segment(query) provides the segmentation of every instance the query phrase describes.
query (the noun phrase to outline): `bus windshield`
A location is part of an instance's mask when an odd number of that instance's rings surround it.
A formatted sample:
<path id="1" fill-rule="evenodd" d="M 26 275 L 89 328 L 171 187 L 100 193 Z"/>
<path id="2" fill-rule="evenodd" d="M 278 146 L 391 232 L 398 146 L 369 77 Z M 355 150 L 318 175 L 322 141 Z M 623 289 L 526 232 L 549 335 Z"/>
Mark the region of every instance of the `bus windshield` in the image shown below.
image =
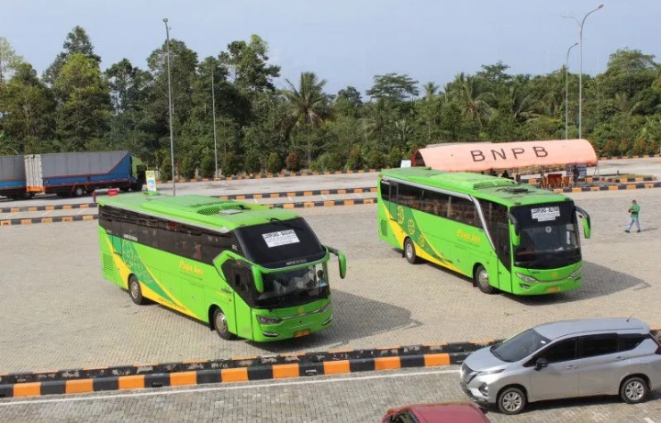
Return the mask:
<path id="1" fill-rule="evenodd" d="M 284 220 L 272 219 L 271 223 L 237 228 L 236 233 L 241 242 L 246 257 L 253 262 L 269 269 L 281 268 L 320 260 L 326 255 L 326 251 L 320 243 L 312 230 L 303 218 Z"/>
<path id="2" fill-rule="evenodd" d="M 538 269 L 547 269 L 567 266 L 581 260 L 576 214 L 573 204 L 569 202 L 565 202 L 512 208 L 511 212 L 520 224 L 520 245 L 515 248 L 514 253 L 515 266 Z"/>
<path id="3" fill-rule="evenodd" d="M 329 288 L 328 283 L 324 274 L 322 265 L 314 265 L 309 267 L 293 270 L 262 274 L 264 288 L 264 292 L 258 295 L 256 298 L 257 303 L 262 306 L 271 305 L 285 306 L 286 305 L 293 305 L 310 302 L 310 300 L 327 297 L 329 293 Z"/>

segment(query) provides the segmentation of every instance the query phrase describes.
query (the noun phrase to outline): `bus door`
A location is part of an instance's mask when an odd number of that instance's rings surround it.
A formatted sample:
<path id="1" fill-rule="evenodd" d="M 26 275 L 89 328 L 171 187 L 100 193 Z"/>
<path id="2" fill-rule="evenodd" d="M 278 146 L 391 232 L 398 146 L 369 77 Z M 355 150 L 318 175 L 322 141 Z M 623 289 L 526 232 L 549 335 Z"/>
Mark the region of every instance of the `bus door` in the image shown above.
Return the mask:
<path id="1" fill-rule="evenodd" d="M 254 288 L 254 283 L 251 268 L 245 265 L 240 265 L 238 261 L 232 267 L 232 278 L 229 282 L 234 291 L 234 309 L 235 333 L 240 337 L 249 339 L 253 339 L 253 326 L 252 310 L 249 305 L 253 296 Z"/>
<path id="2" fill-rule="evenodd" d="M 397 220 L 397 206 L 398 188 L 398 184 L 393 181 L 389 182 L 390 187 L 389 194 L 389 212 L 393 220 Z M 382 195 L 383 198 L 383 192 Z"/>
<path id="3" fill-rule="evenodd" d="M 498 257 L 498 283 L 494 284 L 501 290 L 507 292 L 511 292 L 512 288 L 511 267 L 511 246 L 509 232 L 509 223 L 496 222 L 496 239 L 493 240 L 495 244 L 497 257 Z"/>

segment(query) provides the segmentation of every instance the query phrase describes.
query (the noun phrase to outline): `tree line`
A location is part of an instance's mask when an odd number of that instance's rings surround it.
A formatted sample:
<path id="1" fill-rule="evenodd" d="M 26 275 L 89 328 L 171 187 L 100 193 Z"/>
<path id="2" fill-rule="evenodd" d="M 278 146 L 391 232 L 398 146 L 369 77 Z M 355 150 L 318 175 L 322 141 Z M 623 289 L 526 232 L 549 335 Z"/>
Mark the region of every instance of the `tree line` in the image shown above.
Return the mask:
<path id="1" fill-rule="evenodd" d="M 326 81 L 313 72 L 302 72 L 296 81 L 285 80 L 285 88 L 276 87 L 274 80 L 280 76 L 281 67 L 269 62 L 268 42 L 253 34 L 249 40 L 233 41 L 217 55 L 201 59 L 182 40 L 170 39 L 170 58 L 176 167 L 180 177 L 212 177 L 216 168 L 215 151 L 218 155 L 218 167 L 224 175 L 306 169 L 318 170 L 358 169 L 397 166 L 417 148 L 443 142 L 565 139 L 565 110 L 569 118 L 568 137 L 577 138 L 578 98 L 578 76 L 563 67 L 546 75 L 510 74 L 502 62 L 483 66 L 476 74 L 460 73 L 442 87 L 431 81 L 423 84 L 406 74 L 388 73 L 374 76 L 372 86 L 363 94 L 352 85 L 331 94 L 325 91 Z M 0 155 L 76 151 L 129 150 L 166 176 L 171 174 L 167 50 L 166 42 L 148 56 L 145 70 L 124 59 L 103 70 L 86 30 L 76 26 L 66 37 L 62 50 L 41 76 L 0 36 Z M 650 56 L 638 50 L 620 49 L 611 54 L 605 71 L 593 77 L 583 75 L 583 137 L 591 141 L 599 155 L 617 155 L 658 153 L 661 136 L 661 66 Z M 564 104 L 566 83 L 569 91 L 567 109 Z M 216 124 L 214 150 L 213 102 Z"/>

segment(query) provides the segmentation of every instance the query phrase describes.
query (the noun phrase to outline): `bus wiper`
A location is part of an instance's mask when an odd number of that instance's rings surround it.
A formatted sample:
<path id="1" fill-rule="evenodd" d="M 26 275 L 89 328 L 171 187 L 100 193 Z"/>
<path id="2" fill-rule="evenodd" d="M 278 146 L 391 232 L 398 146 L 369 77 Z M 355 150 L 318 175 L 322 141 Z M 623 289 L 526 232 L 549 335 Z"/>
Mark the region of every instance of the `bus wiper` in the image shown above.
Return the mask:
<path id="1" fill-rule="evenodd" d="M 273 217 L 272 217 L 268 219 L 268 220 L 273 223 L 277 223 L 287 227 L 300 230 L 301 228 L 297 226 L 292 224 L 288 221 L 284 221 L 280 219 Z"/>

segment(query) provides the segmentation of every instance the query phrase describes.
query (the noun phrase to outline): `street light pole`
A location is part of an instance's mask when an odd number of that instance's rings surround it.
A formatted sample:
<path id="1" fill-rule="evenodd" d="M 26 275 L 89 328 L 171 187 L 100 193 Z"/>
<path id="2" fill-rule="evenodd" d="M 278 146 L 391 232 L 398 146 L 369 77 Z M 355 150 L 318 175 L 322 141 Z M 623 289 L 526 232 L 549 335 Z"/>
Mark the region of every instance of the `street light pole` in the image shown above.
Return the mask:
<path id="1" fill-rule="evenodd" d="M 211 88 L 212 102 L 213 124 L 214 145 L 215 167 L 214 179 L 218 177 L 218 166 L 217 143 L 217 138 L 216 121 L 215 100 L 214 79 L 216 66 L 214 62 L 213 65 L 211 75 Z"/>
<path id="2" fill-rule="evenodd" d="M 566 87 L 565 88 L 565 139 L 568 139 L 568 66 L 569 54 L 572 48 L 579 44 L 575 42 L 567 51 L 566 59 L 565 72 Z"/>
<path id="3" fill-rule="evenodd" d="M 580 23 L 575 17 L 564 15 L 560 15 L 564 18 L 569 18 L 574 20 L 577 22 L 579 31 L 579 65 L 579 134 L 578 139 L 582 138 L 582 66 L 583 48 L 582 37 L 583 29 L 585 21 L 589 15 L 603 8 L 605 5 L 601 4 L 596 7 L 596 8 L 589 12 L 585 16 Z"/>
<path id="4" fill-rule="evenodd" d="M 169 32 L 168 19 L 164 17 L 163 21 L 165 25 L 166 30 L 167 44 L 167 58 L 168 80 L 169 115 L 170 139 L 171 160 L 172 176 L 173 192 L 173 196 L 176 196 L 176 182 L 175 171 L 174 148 L 173 123 L 172 119 L 173 119 L 172 93 L 171 82 L 170 57 L 170 47 Z"/>

